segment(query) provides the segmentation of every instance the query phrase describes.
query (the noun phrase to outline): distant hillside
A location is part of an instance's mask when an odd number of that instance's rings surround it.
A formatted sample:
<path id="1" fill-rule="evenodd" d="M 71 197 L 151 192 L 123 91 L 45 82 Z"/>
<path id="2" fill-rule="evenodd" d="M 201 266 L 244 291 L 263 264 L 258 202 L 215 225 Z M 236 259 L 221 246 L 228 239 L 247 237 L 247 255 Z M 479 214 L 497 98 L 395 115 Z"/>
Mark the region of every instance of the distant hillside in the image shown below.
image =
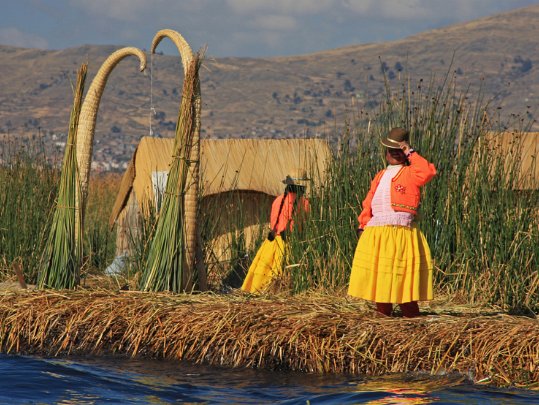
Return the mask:
<path id="1" fill-rule="evenodd" d="M 483 92 L 504 114 L 517 113 L 533 118 L 539 104 L 539 4 L 462 24 L 427 32 L 398 41 L 353 46 L 305 55 L 264 59 L 207 57 L 201 72 L 203 99 L 203 135 L 209 137 L 288 137 L 327 134 L 336 124 L 342 124 L 351 110 L 374 108 L 382 99 L 383 69 L 392 84 L 398 83 L 399 75 L 406 70 L 415 79 L 430 78 L 433 73 L 442 78 L 449 71 L 456 72 L 458 83 L 469 87 L 473 95 L 482 86 Z M 41 138 L 48 147 L 61 147 L 67 127 L 72 99 L 70 84 L 80 63 L 89 61 L 89 84 L 103 60 L 118 47 L 86 45 L 59 51 L 48 51 L 0 46 L 0 104 L 0 146 L 5 139 Z M 119 64 L 109 79 L 100 107 L 96 133 L 95 162 L 116 165 L 127 161 L 140 137 L 149 133 L 150 102 L 150 73 L 138 73 L 138 60 L 128 57 Z M 168 137 L 173 136 L 181 89 L 181 65 L 178 57 L 155 55 L 153 64 L 152 97 L 156 114 L 152 119 L 153 132 Z M 190 33 L 183 32 L 187 40 Z"/>

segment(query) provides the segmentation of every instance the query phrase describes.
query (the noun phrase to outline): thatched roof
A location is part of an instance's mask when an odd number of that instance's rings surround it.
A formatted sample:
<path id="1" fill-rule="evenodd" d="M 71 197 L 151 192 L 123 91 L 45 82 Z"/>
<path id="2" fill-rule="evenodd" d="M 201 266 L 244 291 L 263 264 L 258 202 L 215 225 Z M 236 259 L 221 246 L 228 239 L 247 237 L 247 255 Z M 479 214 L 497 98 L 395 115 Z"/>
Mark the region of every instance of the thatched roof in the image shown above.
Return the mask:
<path id="1" fill-rule="evenodd" d="M 323 181 L 328 163 L 332 157 L 327 141 L 319 139 L 226 139 L 222 140 L 201 140 L 201 192 L 203 197 L 233 190 L 256 191 L 275 196 L 283 192 L 282 181 L 286 175 L 300 168 L 304 169 L 316 184 Z M 143 137 L 136 150 L 122 179 L 121 186 L 110 219 L 113 224 L 124 207 L 133 189 L 140 207 L 154 199 L 151 176 L 153 172 L 168 172 L 172 160 L 174 139 Z"/>
<path id="2" fill-rule="evenodd" d="M 480 138 L 480 144 L 487 147 L 491 154 L 493 162 L 499 157 L 503 157 L 507 174 L 519 176 L 514 183 L 516 189 L 525 190 L 535 190 L 539 189 L 539 132 L 530 132 L 511 131 L 502 133 L 496 132 L 488 133 L 484 138 Z M 512 167 L 515 161 L 519 163 L 518 167 Z"/>

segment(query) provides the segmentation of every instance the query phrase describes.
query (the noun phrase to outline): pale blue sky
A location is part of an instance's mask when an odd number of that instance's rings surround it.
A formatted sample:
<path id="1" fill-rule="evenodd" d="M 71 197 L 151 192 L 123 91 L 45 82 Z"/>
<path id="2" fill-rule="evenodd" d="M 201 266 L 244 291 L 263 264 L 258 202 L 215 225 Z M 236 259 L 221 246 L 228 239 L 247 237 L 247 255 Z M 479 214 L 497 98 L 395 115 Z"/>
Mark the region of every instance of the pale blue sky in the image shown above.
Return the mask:
<path id="1" fill-rule="evenodd" d="M 394 40 L 431 29 L 471 20 L 538 3 L 538 0 L 237 0 L 0 0 L 0 45 L 7 45 L 47 49 L 60 49 L 88 44 L 97 45 L 105 44 L 149 48 L 153 36 L 158 29 L 169 28 L 179 31 L 195 49 L 207 43 L 209 55 L 221 57 L 226 56 L 261 57 L 302 54 L 349 45 Z M 159 50 L 176 54 L 171 45 L 163 43 Z"/>

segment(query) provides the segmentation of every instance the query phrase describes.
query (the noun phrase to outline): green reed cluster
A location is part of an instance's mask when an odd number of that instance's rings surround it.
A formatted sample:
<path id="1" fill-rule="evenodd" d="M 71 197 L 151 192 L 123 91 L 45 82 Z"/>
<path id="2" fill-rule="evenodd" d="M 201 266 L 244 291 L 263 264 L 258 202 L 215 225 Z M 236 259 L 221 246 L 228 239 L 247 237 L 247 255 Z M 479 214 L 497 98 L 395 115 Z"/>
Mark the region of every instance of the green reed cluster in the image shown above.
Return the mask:
<path id="1" fill-rule="evenodd" d="M 58 193 L 61 171 L 55 164 L 47 159 L 40 147 L 30 150 L 20 149 L 2 156 L 4 162 L 0 166 L 0 235 L 0 281 L 14 276 L 13 262 L 21 258 L 26 282 L 34 285 L 37 281 L 37 274 L 45 237 L 48 233 Z M 115 241 L 115 232 L 108 228 L 108 218 L 117 187 L 102 187 L 102 180 L 97 177 L 95 186 L 103 189 L 96 199 L 96 193 L 90 190 L 89 200 L 85 224 L 83 269 L 82 278 L 85 271 L 102 272 L 114 257 Z"/>
<path id="2" fill-rule="evenodd" d="M 86 209 L 84 232 L 84 263 L 82 277 L 87 273 L 100 273 L 110 264 L 114 257 L 116 249 L 116 234 L 115 229 L 111 229 L 107 219 L 109 218 L 114 204 L 118 187 L 121 178 L 119 173 L 95 173 L 90 180 L 88 198 Z"/>
<path id="3" fill-rule="evenodd" d="M 37 266 L 40 256 L 40 243 L 56 194 L 59 171 L 46 161 L 42 151 L 19 150 L 12 154 L 7 152 L 3 157 L 4 162 L 0 169 L 0 233 L 0 267 L 4 276 L 14 276 L 12 265 L 16 258 L 21 258 L 27 282 L 35 283 L 37 274 Z"/>

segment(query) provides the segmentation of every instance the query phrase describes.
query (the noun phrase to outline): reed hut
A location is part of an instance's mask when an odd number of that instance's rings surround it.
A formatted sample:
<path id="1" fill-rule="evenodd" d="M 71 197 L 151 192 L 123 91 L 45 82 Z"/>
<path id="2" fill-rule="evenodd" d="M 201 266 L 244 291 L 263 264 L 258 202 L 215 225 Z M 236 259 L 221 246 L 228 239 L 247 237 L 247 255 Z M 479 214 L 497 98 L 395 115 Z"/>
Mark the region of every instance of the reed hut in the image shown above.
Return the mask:
<path id="1" fill-rule="evenodd" d="M 305 170 L 315 185 L 324 183 L 328 165 L 332 157 L 328 144 L 324 139 L 240 139 L 210 140 L 201 140 L 200 165 L 200 205 L 199 210 L 204 240 L 208 241 L 205 253 L 207 262 L 214 263 L 225 262 L 231 259 L 230 245 L 236 240 L 250 247 L 264 230 L 263 226 L 268 219 L 270 206 L 274 198 L 285 190 L 282 181 L 287 174 L 300 168 Z M 116 254 L 119 258 L 133 253 L 133 241 L 139 236 L 142 220 L 159 210 L 161 198 L 165 188 L 173 151 L 173 139 L 148 137 L 143 137 L 136 149 L 123 176 L 117 197 L 110 218 L 110 226 L 117 224 Z"/>
<path id="2" fill-rule="evenodd" d="M 502 169 L 506 176 L 511 176 L 511 185 L 514 190 L 526 191 L 539 190 L 539 132 L 505 131 L 507 132 L 491 132 L 478 139 L 478 153 L 485 153 L 484 158 L 492 162 L 497 162 L 501 157 Z"/>

